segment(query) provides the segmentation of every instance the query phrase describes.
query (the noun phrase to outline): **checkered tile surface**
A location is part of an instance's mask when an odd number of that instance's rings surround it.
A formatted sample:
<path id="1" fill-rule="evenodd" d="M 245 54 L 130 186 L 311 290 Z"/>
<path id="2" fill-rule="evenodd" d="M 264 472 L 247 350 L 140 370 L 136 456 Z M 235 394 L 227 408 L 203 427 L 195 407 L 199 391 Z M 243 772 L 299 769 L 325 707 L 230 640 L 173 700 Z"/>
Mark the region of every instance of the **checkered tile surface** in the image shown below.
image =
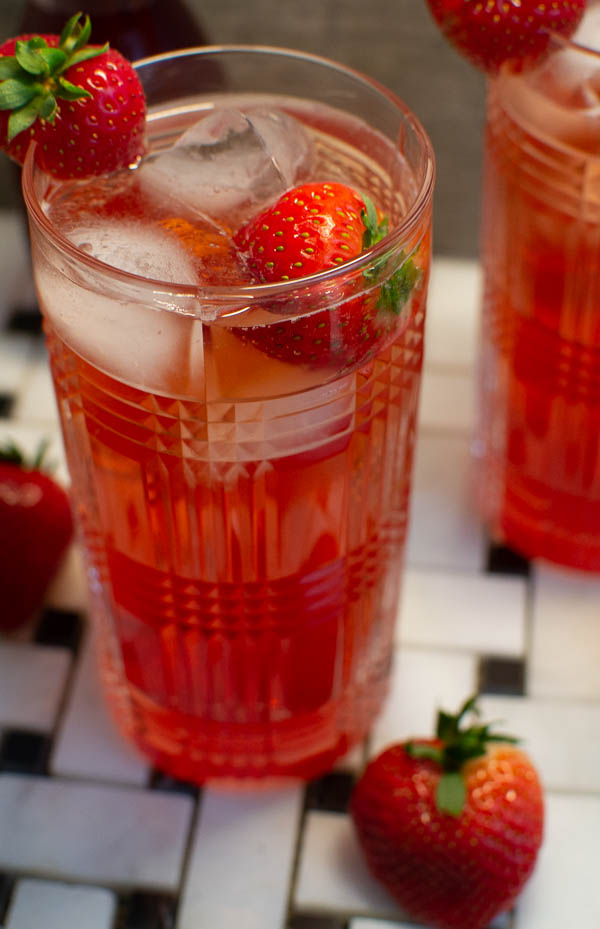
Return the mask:
<path id="1" fill-rule="evenodd" d="M 597 871 L 600 852 L 600 581 L 525 562 L 502 548 L 491 546 L 470 504 L 469 476 L 479 275 L 475 264 L 438 259 L 434 265 L 411 528 L 393 684 L 388 702 L 367 743 L 320 781 L 275 792 L 227 794 L 174 781 L 154 770 L 117 737 L 101 700 L 78 552 L 72 551 L 51 591 L 44 614 L 16 640 L 0 640 L 0 924 L 11 929 L 279 929 L 416 929 L 368 875 L 356 845 L 346 809 L 353 782 L 365 759 L 395 739 L 430 730 L 438 704 L 454 707 L 475 688 L 481 692 L 484 712 L 522 734 L 547 787 L 547 831 L 539 865 L 515 910 L 493 923 L 496 929 L 599 929 L 600 913 Z M 49 434 L 62 478 L 66 480 L 51 386 L 33 304 L 24 239 L 16 217 L 0 214 L 0 440 L 11 436 L 30 449 Z"/>

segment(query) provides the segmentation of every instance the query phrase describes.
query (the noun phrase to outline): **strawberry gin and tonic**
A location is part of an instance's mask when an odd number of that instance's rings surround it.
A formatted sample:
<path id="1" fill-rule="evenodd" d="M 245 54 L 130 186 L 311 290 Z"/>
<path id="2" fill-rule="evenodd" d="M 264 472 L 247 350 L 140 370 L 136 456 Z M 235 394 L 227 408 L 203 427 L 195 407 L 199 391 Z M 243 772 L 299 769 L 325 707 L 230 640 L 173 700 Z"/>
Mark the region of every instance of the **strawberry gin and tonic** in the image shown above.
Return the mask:
<path id="1" fill-rule="evenodd" d="M 521 74 L 508 66 L 489 82 L 482 245 L 485 279 L 480 385 L 481 401 L 476 446 L 480 506 L 494 534 L 529 557 L 539 556 L 578 569 L 600 572 L 600 4 L 592 2 L 572 40 L 557 39 L 549 57 L 536 67 Z"/>
<path id="2" fill-rule="evenodd" d="M 98 627 L 104 682 L 120 727 L 158 766 L 184 779 L 311 777 L 325 770 L 367 732 L 386 692 L 400 585 L 419 391 L 430 240 L 433 159 L 429 142 L 418 122 L 401 102 L 370 80 L 322 59 L 280 50 L 232 48 L 174 53 L 137 64 L 148 103 L 148 154 L 137 167 L 86 182 L 55 182 L 37 168 L 33 149 L 25 165 L 24 188 L 31 224 L 33 259 L 79 523 L 85 548 L 93 618 Z M 326 256 L 317 225 L 336 229 L 335 255 Z"/>

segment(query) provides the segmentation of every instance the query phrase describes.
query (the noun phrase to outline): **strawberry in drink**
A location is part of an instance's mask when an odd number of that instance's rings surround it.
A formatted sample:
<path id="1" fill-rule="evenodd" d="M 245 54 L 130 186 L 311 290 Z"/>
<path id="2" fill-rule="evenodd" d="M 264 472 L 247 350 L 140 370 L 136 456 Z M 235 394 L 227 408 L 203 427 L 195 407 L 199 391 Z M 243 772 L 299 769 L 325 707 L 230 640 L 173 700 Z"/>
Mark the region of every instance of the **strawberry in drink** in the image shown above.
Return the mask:
<path id="1" fill-rule="evenodd" d="M 24 187 L 32 224 L 32 251 L 76 505 L 88 559 L 92 611 L 100 631 L 106 688 L 122 730 L 159 766 L 185 779 L 310 777 L 326 769 L 367 731 L 386 691 L 399 590 L 419 387 L 430 240 L 432 165 L 430 146 L 417 122 L 399 102 L 381 94 L 377 128 L 371 126 L 373 86 L 364 79 L 310 57 L 251 50 L 221 53 L 231 92 L 219 101 L 196 92 L 165 105 L 170 72 L 206 73 L 207 51 L 149 61 L 138 70 L 148 98 L 147 157 L 130 169 L 85 181 L 58 181 L 40 173 L 32 150 L 25 167 Z M 350 112 L 331 105 L 349 85 L 354 85 Z M 320 100 L 282 90 L 310 84 Z M 283 92 L 265 94 L 265 76 Z M 259 82 L 256 94 L 249 87 L 249 73 Z M 406 145 L 397 149 L 400 125 Z"/>

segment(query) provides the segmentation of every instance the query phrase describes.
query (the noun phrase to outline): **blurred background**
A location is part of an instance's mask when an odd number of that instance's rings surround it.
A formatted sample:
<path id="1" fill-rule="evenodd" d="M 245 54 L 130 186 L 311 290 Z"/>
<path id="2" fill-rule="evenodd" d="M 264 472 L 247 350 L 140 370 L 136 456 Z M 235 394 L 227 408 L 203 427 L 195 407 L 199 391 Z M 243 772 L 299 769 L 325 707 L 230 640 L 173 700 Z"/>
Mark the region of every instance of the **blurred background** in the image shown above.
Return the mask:
<path id="1" fill-rule="evenodd" d="M 417 113 L 430 135 L 437 155 L 437 189 L 435 205 L 435 250 L 438 255 L 473 257 L 477 254 L 480 193 L 481 138 L 485 87 L 484 78 L 447 45 L 432 21 L 425 0 L 241 0 L 182 0 L 210 43 L 250 43 L 285 46 L 328 56 L 371 75 L 399 95 Z M 25 0 L 0 0 L 0 39 L 17 34 L 32 6 Z M 19 201 L 18 176 L 4 157 L 0 161 L 0 209 L 17 208 Z M 174 0 L 125 0 L 131 8 L 153 5 L 155 19 L 172 14 Z M 91 0 L 80 8 L 93 15 L 95 6 L 105 12 L 113 6 L 122 6 L 124 0 Z M 41 10 L 63 4 L 72 11 L 69 0 L 31 0 Z M 93 32 L 92 39 L 102 38 Z"/>

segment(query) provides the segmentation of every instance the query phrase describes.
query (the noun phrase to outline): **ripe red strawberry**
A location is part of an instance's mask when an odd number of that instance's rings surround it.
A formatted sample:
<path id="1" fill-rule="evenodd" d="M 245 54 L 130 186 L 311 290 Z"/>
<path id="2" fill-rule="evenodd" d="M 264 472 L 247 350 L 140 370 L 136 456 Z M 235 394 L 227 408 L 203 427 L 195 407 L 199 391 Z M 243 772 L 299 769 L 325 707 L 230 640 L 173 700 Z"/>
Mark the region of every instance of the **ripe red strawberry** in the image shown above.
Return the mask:
<path id="1" fill-rule="evenodd" d="M 381 240 L 387 234 L 387 221 L 379 219 L 373 203 L 343 183 L 305 183 L 291 190 L 240 230 L 235 237 L 235 242 L 246 257 L 249 270 L 258 283 L 270 283 L 291 280 L 334 268 L 360 255 L 362 251 Z M 239 336 L 253 344 L 269 355 L 283 361 L 318 366 L 349 368 L 368 359 L 396 332 L 400 321 L 400 313 L 421 275 L 410 258 L 382 284 L 376 287 L 377 265 L 363 274 L 373 284 L 366 294 L 341 301 L 335 308 L 264 326 L 236 330 Z"/>
<path id="2" fill-rule="evenodd" d="M 439 713 L 437 738 L 394 745 L 370 763 L 356 786 L 351 802 L 351 812 L 358 838 L 370 869 L 414 919 L 444 929 L 484 929 L 496 914 L 510 907 L 532 872 L 543 835 L 543 794 L 537 774 L 526 754 L 516 748 L 509 737 L 491 734 L 489 726 L 461 727 L 464 715 L 475 708 L 474 700 L 467 701 L 457 716 Z"/>
<path id="3" fill-rule="evenodd" d="M 583 15 L 587 0 L 555 0 L 543 3 L 538 0 L 427 0 L 432 15 L 449 41 L 468 59 L 477 67 L 489 73 L 495 73 L 504 62 L 509 61 L 517 68 L 523 68 L 542 58 L 549 50 L 552 33 L 567 37 L 572 35 Z"/>
<path id="4" fill-rule="evenodd" d="M 83 178 L 107 173 L 135 162 L 142 153 L 144 144 L 145 100 L 141 84 L 131 64 L 116 50 L 87 44 L 91 31 L 89 17 L 81 25 L 79 13 L 68 21 L 61 36 L 22 36 L 5 41 L 0 48 L 0 147 L 22 165 L 31 139 L 38 141 L 37 161 L 46 171 L 58 178 Z"/>
<path id="5" fill-rule="evenodd" d="M 18 449 L 11 443 L 0 450 L 0 629 L 13 630 L 30 620 L 41 606 L 48 587 L 54 577 L 73 534 L 73 526 L 67 493 L 49 475 L 40 469 L 44 451 L 43 446 L 32 465 L 28 467 Z"/>

